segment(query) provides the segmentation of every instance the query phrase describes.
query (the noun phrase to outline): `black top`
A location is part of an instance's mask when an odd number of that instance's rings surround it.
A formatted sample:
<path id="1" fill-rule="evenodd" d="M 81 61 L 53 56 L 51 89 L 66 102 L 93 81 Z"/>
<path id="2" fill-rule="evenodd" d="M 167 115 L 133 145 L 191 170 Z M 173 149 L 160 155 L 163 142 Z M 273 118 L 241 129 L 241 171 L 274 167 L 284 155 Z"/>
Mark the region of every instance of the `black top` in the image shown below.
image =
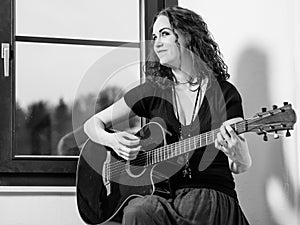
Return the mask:
<path id="1" fill-rule="evenodd" d="M 192 136 L 212 130 L 220 127 L 223 122 L 229 119 L 237 117 L 243 117 L 242 100 L 240 94 L 232 84 L 227 81 L 219 81 L 213 80 L 210 84 L 207 89 L 198 113 L 196 113 L 194 121 L 187 126 L 183 126 L 177 119 L 172 102 L 172 88 L 162 88 L 154 82 L 148 81 L 132 89 L 125 94 L 124 98 L 126 103 L 136 115 L 150 119 L 159 118 L 165 125 L 167 130 L 173 134 L 167 137 L 168 144 L 178 140 L 180 136 L 180 130 L 189 132 Z M 174 190 L 187 187 L 192 187 L 211 188 L 229 195 L 237 199 L 234 180 L 231 172 L 229 168 L 227 156 L 221 151 L 217 149 L 212 144 L 205 147 L 200 148 L 194 151 L 189 161 L 189 166 L 191 169 L 192 177 L 184 177 L 182 171 L 184 167 L 173 176 L 170 180 L 173 191 Z"/>

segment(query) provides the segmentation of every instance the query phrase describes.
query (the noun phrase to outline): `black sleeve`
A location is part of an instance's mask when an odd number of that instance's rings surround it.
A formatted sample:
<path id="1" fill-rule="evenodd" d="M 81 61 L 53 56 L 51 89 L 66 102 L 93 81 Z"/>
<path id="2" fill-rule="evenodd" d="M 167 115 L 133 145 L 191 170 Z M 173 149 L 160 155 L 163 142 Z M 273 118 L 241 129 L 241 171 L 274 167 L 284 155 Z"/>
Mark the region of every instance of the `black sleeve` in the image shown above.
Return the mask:
<path id="1" fill-rule="evenodd" d="M 144 83 L 139 85 L 128 91 L 124 96 L 125 103 L 128 105 L 135 114 L 141 117 L 149 118 L 150 114 L 150 110 L 151 100 L 153 97 L 155 93 L 154 84 L 150 82 L 146 82 Z"/>
<path id="2" fill-rule="evenodd" d="M 222 119 L 224 121 L 234 118 L 239 117 L 244 118 L 243 110 L 242 105 L 242 99 L 240 94 L 234 85 L 226 81 L 221 83 L 221 87 L 222 91 L 222 95 L 224 95 L 219 98 L 219 108 Z"/>

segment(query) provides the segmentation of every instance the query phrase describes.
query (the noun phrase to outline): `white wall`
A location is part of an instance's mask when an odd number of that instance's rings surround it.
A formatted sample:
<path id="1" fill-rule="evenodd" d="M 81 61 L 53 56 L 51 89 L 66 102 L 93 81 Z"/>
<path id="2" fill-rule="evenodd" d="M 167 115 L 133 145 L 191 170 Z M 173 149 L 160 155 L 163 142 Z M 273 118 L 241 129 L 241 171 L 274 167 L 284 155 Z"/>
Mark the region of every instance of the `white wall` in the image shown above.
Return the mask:
<path id="1" fill-rule="evenodd" d="M 281 105 L 283 101 L 290 101 L 298 113 L 300 90 L 299 66 L 300 50 L 300 36 L 298 20 L 300 22 L 300 5 L 297 0 L 257 0 L 247 1 L 229 0 L 225 1 L 209 0 L 180 0 L 179 5 L 192 9 L 203 16 L 220 47 L 232 75 L 230 80 L 237 86 L 243 97 L 245 113 L 245 117 L 250 117 L 262 107 L 269 107 L 273 104 Z M 247 173 L 236 176 L 238 192 L 241 204 L 252 225 L 283 225 L 287 224 L 292 225 L 300 224 L 298 201 L 293 200 L 299 198 L 299 157 L 297 153 L 300 137 L 296 124 L 296 130 L 292 132 L 292 139 L 284 138 L 266 143 L 254 134 L 247 135 L 253 161 L 253 166 Z M 75 188 L 35 187 L 0 187 L 0 224 L 7 225 L 69 225 L 83 225 L 76 208 Z"/>
<path id="2" fill-rule="evenodd" d="M 3 185 L 0 189 L 0 224 L 3 225 L 82 225 L 84 224 L 79 215 L 76 206 L 75 187 L 4 187 Z"/>
<path id="3" fill-rule="evenodd" d="M 300 51 L 299 24 L 300 19 L 299 0 L 254 0 L 248 1 L 228 0 L 224 1 L 212 0 L 179 0 L 179 5 L 193 10 L 200 14 L 207 23 L 210 30 L 218 44 L 228 66 L 231 76 L 230 81 L 235 84 L 242 95 L 245 118 L 251 117 L 263 107 L 271 108 L 274 103 L 281 107 L 284 100 L 290 102 L 298 113 L 300 97 L 299 56 Z M 242 207 L 252 225 L 299 224 L 299 192 L 300 188 L 299 177 L 299 155 L 297 149 L 300 140 L 296 125 L 291 138 L 283 138 L 266 142 L 260 137 L 255 134 L 246 134 L 253 161 L 253 166 L 247 173 L 236 176 L 237 190 Z"/>

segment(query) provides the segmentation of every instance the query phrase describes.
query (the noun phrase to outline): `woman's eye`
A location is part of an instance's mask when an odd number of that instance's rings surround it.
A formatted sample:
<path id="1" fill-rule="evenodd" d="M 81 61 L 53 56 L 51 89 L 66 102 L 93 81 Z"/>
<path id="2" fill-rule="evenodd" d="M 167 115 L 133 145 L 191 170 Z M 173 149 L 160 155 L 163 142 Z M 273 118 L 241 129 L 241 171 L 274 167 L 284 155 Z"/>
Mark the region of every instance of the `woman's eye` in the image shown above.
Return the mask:
<path id="1" fill-rule="evenodd" d="M 156 36 L 152 36 L 152 40 L 154 41 L 158 38 Z"/>
<path id="2" fill-rule="evenodd" d="M 162 32 L 162 36 L 166 36 L 170 34 L 168 33 L 170 32 L 164 31 Z"/>

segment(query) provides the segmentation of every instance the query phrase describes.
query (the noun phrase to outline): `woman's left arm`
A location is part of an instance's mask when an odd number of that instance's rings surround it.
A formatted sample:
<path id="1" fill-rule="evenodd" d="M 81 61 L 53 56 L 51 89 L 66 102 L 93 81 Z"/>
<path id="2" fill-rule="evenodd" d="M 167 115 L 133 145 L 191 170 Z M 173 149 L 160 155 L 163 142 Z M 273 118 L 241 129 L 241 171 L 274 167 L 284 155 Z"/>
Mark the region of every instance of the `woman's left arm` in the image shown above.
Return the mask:
<path id="1" fill-rule="evenodd" d="M 231 171 L 237 174 L 242 173 L 246 171 L 250 168 L 252 164 L 252 160 L 249 151 L 247 142 L 243 134 L 237 134 L 230 125 L 240 121 L 244 119 L 240 118 L 235 118 L 225 121 L 220 128 L 220 132 L 217 134 L 217 138 L 215 141 L 215 147 L 220 150 L 224 152 L 228 157 L 229 165 Z"/>

